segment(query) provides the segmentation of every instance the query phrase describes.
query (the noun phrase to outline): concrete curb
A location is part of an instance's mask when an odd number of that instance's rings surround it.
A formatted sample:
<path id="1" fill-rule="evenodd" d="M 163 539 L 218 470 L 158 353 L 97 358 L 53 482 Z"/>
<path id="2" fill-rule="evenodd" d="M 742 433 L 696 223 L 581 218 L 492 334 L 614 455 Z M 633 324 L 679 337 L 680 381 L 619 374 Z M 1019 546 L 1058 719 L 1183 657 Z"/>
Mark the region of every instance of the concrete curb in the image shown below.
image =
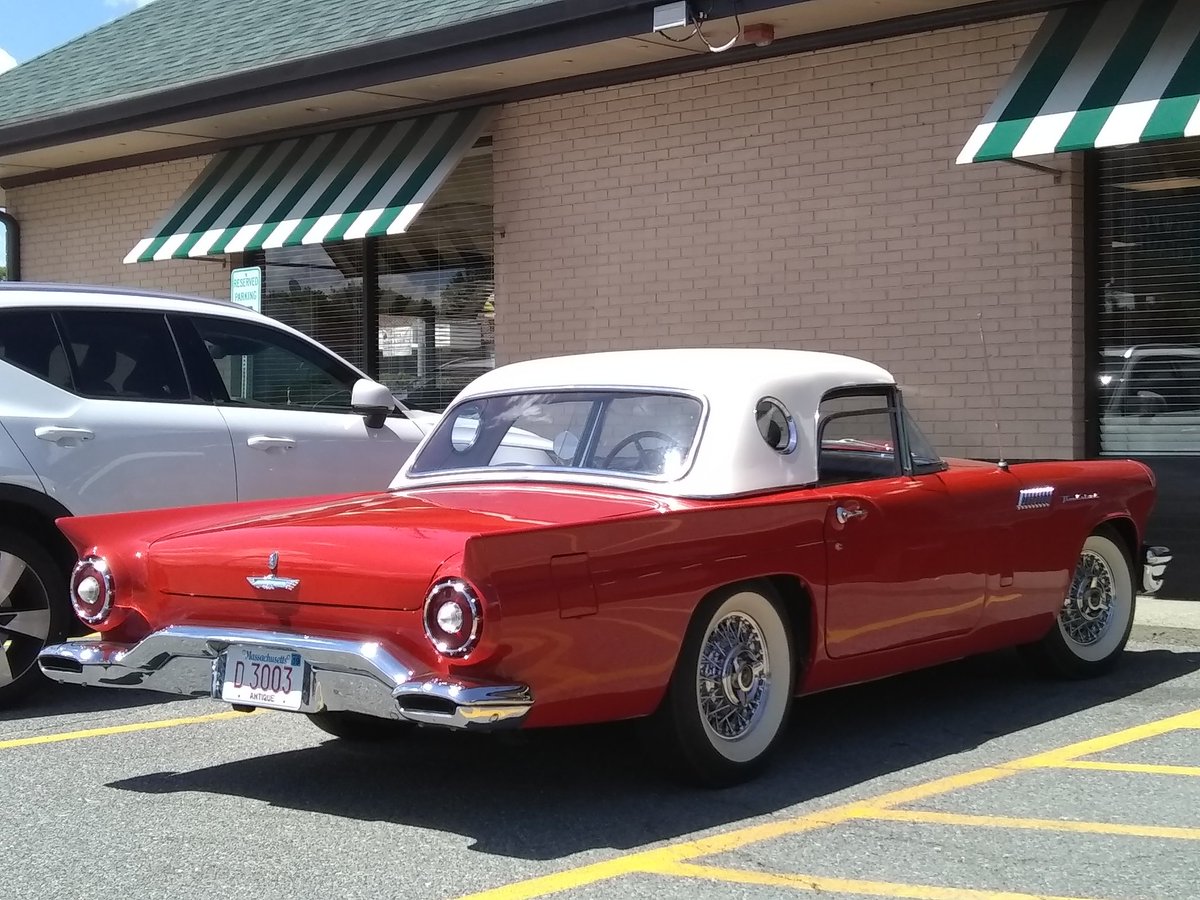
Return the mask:
<path id="1" fill-rule="evenodd" d="M 1170 600 L 1149 596 L 1138 596 L 1134 625 L 1131 632 L 1131 641 L 1152 642 L 1200 646 L 1200 601 Z"/>
<path id="2" fill-rule="evenodd" d="M 1165 626 L 1152 626 L 1135 624 L 1130 635 L 1130 642 L 1151 643 L 1162 643 L 1194 647 L 1200 650 L 1200 629 Z"/>

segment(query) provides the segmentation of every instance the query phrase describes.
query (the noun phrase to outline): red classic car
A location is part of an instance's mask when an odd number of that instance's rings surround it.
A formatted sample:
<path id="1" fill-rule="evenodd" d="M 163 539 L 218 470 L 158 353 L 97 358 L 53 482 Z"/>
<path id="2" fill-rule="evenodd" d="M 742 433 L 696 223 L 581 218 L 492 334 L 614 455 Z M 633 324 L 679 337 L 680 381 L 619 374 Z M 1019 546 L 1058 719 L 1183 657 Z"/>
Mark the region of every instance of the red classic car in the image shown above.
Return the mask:
<path id="1" fill-rule="evenodd" d="M 70 583 L 75 609 L 103 638 L 51 646 L 40 655 L 41 670 L 60 682 L 147 689 L 300 712 L 335 736 L 364 739 L 419 725 L 464 728 L 540 727 L 650 716 L 659 740 L 696 779 L 721 785 L 747 777 L 761 766 L 785 727 L 793 697 L 1011 645 L 1025 646 L 1044 666 L 1071 677 L 1104 672 L 1119 659 L 1132 625 L 1136 590 L 1159 586 L 1169 555 L 1140 543 L 1156 491 L 1150 470 L 1132 461 L 1000 463 L 940 459 L 914 422 L 891 375 L 869 362 L 837 355 L 783 350 L 663 350 L 588 355 L 518 363 L 484 374 L 461 394 L 384 493 L 66 519 L 59 524 L 83 554 Z"/>

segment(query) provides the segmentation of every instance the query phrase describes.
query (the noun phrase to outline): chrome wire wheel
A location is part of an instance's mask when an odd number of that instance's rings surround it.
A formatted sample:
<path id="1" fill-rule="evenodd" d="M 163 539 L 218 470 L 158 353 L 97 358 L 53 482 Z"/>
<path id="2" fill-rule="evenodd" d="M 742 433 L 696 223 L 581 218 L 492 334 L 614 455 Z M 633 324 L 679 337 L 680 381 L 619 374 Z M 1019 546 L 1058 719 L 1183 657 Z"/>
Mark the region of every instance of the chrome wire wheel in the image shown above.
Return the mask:
<path id="1" fill-rule="evenodd" d="M 48 643 L 52 628 L 52 615 L 48 591 L 34 567 L 21 553 L 0 549 L 0 692 L 36 670 L 37 653 Z"/>
<path id="2" fill-rule="evenodd" d="M 647 723 L 648 750 L 663 761 L 673 775 L 715 788 L 745 781 L 763 768 L 782 736 L 789 716 L 795 679 L 794 646 L 788 610 L 772 584 L 765 579 L 738 583 L 713 592 L 699 603 L 689 623 L 662 704 Z"/>
<path id="3" fill-rule="evenodd" d="M 710 627 L 701 650 L 697 674 L 697 691 L 701 714 L 708 729 L 719 739 L 731 741 L 741 738 L 754 727 L 766 706 L 771 688 L 770 658 L 762 632 L 756 621 L 744 612 L 731 612 Z"/>
<path id="4" fill-rule="evenodd" d="M 1132 625 L 1135 602 L 1131 566 L 1123 548 L 1104 533 L 1096 533 L 1086 538 L 1058 615 L 1056 634 L 1061 653 L 1067 654 L 1063 662 L 1074 675 L 1109 669 L 1125 645 Z"/>
<path id="5" fill-rule="evenodd" d="M 765 590 L 737 589 L 703 612 L 690 668 L 681 673 L 689 684 L 691 715 L 706 752 L 732 771 L 753 769 L 768 753 L 781 734 L 791 702 L 793 661 L 791 637 L 778 601 Z"/>
<path id="6" fill-rule="evenodd" d="M 1090 646 L 1100 640 L 1112 624 L 1116 591 L 1113 572 L 1103 556 L 1093 550 L 1084 550 L 1078 563 L 1060 615 L 1060 623 L 1067 638 L 1080 646 Z"/>

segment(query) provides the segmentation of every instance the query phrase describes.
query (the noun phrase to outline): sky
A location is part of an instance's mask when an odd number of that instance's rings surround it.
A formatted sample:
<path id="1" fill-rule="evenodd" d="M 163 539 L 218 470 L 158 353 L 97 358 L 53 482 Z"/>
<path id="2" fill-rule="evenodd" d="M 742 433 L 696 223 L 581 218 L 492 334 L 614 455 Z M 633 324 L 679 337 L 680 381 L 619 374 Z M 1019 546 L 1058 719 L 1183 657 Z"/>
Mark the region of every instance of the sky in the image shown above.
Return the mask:
<path id="1" fill-rule="evenodd" d="M 31 0 L 0 0 L 0 72 L 29 60 L 140 6 L 146 5 L 152 0 Z"/>

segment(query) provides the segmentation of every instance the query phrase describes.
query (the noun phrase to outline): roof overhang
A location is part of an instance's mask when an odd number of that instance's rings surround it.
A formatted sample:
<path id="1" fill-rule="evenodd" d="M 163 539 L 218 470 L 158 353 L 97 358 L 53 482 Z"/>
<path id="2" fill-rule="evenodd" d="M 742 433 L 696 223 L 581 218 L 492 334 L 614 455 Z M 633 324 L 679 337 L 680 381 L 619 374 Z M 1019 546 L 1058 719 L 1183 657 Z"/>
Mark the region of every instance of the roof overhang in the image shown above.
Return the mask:
<path id="1" fill-rule="evenodd" d="M 313 133 L 367 122 L 469 106 L 490 105 L 764 58 L 1033 13 L 1067 5 L 1079 0 L 804 0 L 739 0 L 740 24 L 773 24 L 776 38 L 769 46 L 739 46 L 720 54 L 711 53 L 697 37 L 678 43 L 652 31 L 652 11 L 663 0 L 570 0 L 479 20 L 443 30 L 117 100 L 39 120 L 0 127 L 0 186 L 13 187 L 100 170 L 211 153 L 251 143 Z M 721 40 L 736 32 L 734 18 L 709 21 L 705 31 Z"/>

